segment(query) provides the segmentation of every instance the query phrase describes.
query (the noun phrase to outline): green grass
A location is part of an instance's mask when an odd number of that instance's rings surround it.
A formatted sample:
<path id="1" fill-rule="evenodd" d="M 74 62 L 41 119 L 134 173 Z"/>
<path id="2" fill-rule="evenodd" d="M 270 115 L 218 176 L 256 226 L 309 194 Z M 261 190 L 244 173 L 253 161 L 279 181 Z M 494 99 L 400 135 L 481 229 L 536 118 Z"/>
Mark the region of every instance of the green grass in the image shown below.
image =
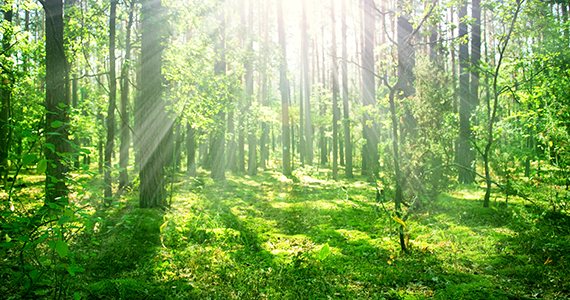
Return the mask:
<path id="1" fill-rule="evenodd" d="M 538 208 L 520 199 L 510 199 L 506 206 L 500 194 L 490 208 L 482 208 L 483 189 L 472 186 L 460 186 L 423 204 L 406 222 L 409 251 L 401 254 L 397 238 L 397 225 L 375 200 L 375 188 L 362 180 L 333 182 L 324 174 L 300 174 L 292 180 L 274 172 L 261 172 L 254 177 L 229 175 L 226 181 L 214 182 L 202 171 L 196 179 L 177 175 L 171 208 L 164 211 L 138 209 L 136 190 L 122 196 L 117 206 L 102 213 L 93 235 L 80 239 L 72 248 L 85 255 L 78 261 L 86 270 L 72 279 L 68 291 L 76 292 L 84 299 L 426 299 L 512 299 L 531 298 L 564 299 L 570 295 L 570 270 L 566 261 L 570 258 L 570 218 L 567 214 Z M 317 259 L 324 244 L 330 245 L 330 254 L 322 260 Z M 388 212 L 393 211 L 393 203 L 385 202 Z"/>

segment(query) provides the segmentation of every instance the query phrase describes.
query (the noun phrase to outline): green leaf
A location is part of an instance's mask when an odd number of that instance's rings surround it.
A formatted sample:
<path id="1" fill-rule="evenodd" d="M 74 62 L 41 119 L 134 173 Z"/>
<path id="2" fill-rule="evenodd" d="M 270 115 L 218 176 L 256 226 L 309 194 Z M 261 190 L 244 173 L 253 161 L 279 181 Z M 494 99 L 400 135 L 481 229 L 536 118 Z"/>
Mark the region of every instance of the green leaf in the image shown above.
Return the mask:
<path id="1" fill-rule="evenodd" d="M 165 227 L 167 226 L 168 222 L 168 221 L 164 222 L 160 227 L 160 232 L 162 233 Z"/>
<path id="2" fill-rule="evenodd" d="M 11 242 L 8 242 L 0 244 L 0 247 L 5 248 L 10 248 L 12 244 Z"/>
<path id="3" fill-rule="evenodd" d="M 392 216 L 393 219 L 404 227 L 406 227 L 406 225 L 404 221 L 398 217 L 396 216 Z"/>
<path id="4" fill-rule="evenodd" d="M 21 236 L 16 239 L 22 242 L 28 242 L 29 240 L 29 236 Z"/>
<path id="5" fill-rule="evenodd" d="M 56 244 L 55 249 L 59 256 L 62 258 L 66 257 L 68 253 L 69 248 L 67 244 L 63 241 L 60 240 L 56 242 Z"/>
<path id="6" fill-rule="evenodd" d="M 318 259 L 322 261 L 322 260 L 326 259 L 326 258 L 330 253 L 330 248 L 327 242 L 326 244 L 322 246 L 321 250 L 320 250 L 318 255 Z"/>
<path id="7" fill-rule="evenodd" d="M 5 234 L 6 243 L 7 241 L 8 243 L 11 242 L 12 239 L 10 238 L 8 234 Z"/>
<path id="8" fill-rule="evenodd" d="M 64 103 L 58 103 L 58 104 L 60 108 L 64 108 L 68 106 Z"/>
<path id="9" fill-rule="evenodd" d="M 55 152 L 55 145 L 51 143 L 45 143 L 44 146 L 49 149 L 53 152 Z"/>
<path id="10" fill-rule="evenodd" d="M 58 221 L 58 225 L 62 225 L 70 221 L 70 217 L 69 216 L 65 216 L 65 215 L 61 217 Z"/>
<path id="11" fill-rule="evenodd" d="M 37 172 L 41 174 L 46 172 L 47 166 L 47 162 L 44 158 L 43 160 L 40 160 L 37 166 Z"/>
<path id="12" fill-rule="evenodd" d="M 61 121 L 54 121 L 50 124 L 52 128 L 58 128 L 62 126 L 63 126 L 64 123 Z"/>
<path id="13" fill-rule="evenodd" d="M 76 267 L 68 267 L 67 269 L 70 274 L 70 275 L 75 276 L 76 274 L 74 273 L 79 272 L 84 272 L 85 270 L 84 268 Z"/>
<path id="14" fill-rule="evenodd" d="M 36 158 L 36 154 L 27 154 L 29 155 L 25 155 L 22 160 L 22 164 L 24 167 L 27 166 L 33 162 Z"/>
<path id="15" fill-rule="evenodd" d="M 80 300 L 82 298 L 80 294 L 78 292 L 74 292 L 74 300 Z"/>

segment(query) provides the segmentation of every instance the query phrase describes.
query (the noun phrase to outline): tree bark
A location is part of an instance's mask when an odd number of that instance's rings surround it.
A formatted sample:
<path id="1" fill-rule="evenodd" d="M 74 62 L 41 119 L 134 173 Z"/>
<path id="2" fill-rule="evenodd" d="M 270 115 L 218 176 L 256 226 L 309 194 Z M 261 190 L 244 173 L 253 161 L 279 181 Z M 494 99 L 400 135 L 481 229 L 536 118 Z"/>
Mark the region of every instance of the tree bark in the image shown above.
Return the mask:
<path id="1" fill-rule="evenodd" d="M 283 159 L 283 174 L 287 176 L 291 175 L 290 145 L 290 133 L 289 110 L 289 83 L 287 79 L 286 43 L 286 40 L 284 24 L 284 18 L 282 6 L 282 0 L 277 0 L 278 28 L 279 43 L 281 48 L 280 73 L 280 88 L 282 104 L 282 124 L 283 146 L 282 161 Z"/>
<path id="2" fill-rule="evenodd" d="M 107 128 L 107 140 L 105 148 L 105 159 L 104 182 L 105 182 L 104 197 L 106 205 L 110 205 L 112 201 L 112 161 L 114 149 L 115 129 L 116 88 L 117 90 L 116 77 L 116 65 L 115 50 L 116 30 L 115 26 L 116 22 L 116 10 L 117 0 L 112 0 L 110 8 L 109 29 L 109 82 L 110 88 L 109 99 L 109 103 L 106 122 Z"/>
<path id="3" fill-rule="evenodd" d="M 46 102 L 45 147 L 44 152 L 47 162 L 45 187 L 46 193 L 45 203 L 67 202 L 68 190 L 66 180 L 69 169 L 64 161 L 69 153 L 68 139 L 69 121 L 68 111 L 70 103 L 67 96 L 68 64 L 64 48 L 64 41 L 63 2 L 59 0 L 44 0 L 43 5 L 45 12 L 46 68 Z"/>
<path id="4" fill-rule="evenodd" d="M 374 33 L 375 29 L 374 6 L 373 0 L 364 0 L 363 10 L 364 18 L 364 41 L 363 62 L 362 78 L 363 84 L 363 105 L 366 107 L 375 107 L 375 79 L 374 72 L 375 68 L 374 55 Z M 363 172 L 370 178 L 378 172 L 378 157 L 377 148 L 378 140 L 374 132 L 374 120 L 367 111 L 363 116 L 363 136 L 367 143 L 363 147 Z"/>
<path id="5" fill-rule="evenodd" d="M 253 50 L 253 0 L 249 0 L 249 28 L 246 28 L 246 33 L 245 35 L 247 43 L 247 55 L 244 67 L 246 71 L 245 78 L 245 83 L 246 87 L 245 89 L 247 100 L 247 107 L 246 111 L 250 114 L 253 100 L 253 64 L 252 60 Z M 255 133 L 257 124 L 250 118 L 248 118 L 248 175 L 252 176 L 257 174 L 257 161 L 256 138 Z M 242 25 L 245 27 L 245 23 Z"/>
<path id="6" fill-rule="evenodd" d="M 121 84 L 122 82 L 121 93 L 120 110 L 121 114 L 120 131 L 121 142 L 120 149 L 120 160 L 119 165 L 120 169 L 119 178 L 119 189 L 124 188 L 128 183 L 128 177 L 129 151 L 131 140 L 129 121 L 129 113 L 128 109 L 129 105 L 129 71 L 131 63 L 131 43 L 130 39 L 133 20 L 135 0 L 131 0 L 130 3 L 129 15 L 126 28 L 125 47 L 125 58 L 121 73 Z"/>
<path id="7" fill-rule="evenodd" d="M 457 157 L 457 160 L 459 164 L 467 168 L 472 168 L 472 159 L 470 137 L 471 139 L 471 123 L 472 105 L 470 100 L 469 85 L 469 62 L 468 43 L 461 43 L 459 47 L 459 66 L 460 70 L 459 81 L 459 107 L 460 127 Z M 462 2 L 459 13 L 460 26 L 459 24 L 459 38 L 464 39 L 467 35 L 467 24 L 465 18 L 467 15 L 467 2 Z M 473 183 L 473 174 L 465 169 L 459 169 L 459 174 L 458 179 L 460 183 L 469 184 Z"/>
<path id="8" fill-rule="evenodd" d="M 263 62 L 262 85 L 262 106 L 268 107 L 268 77 L 267 73 L 268 67 L 268 51 L 267 47 L 269 46 L 269 0 L 265 0 L 265 5 L 264 32 L 264 41 Z M 267 170 L 267 165 L 269 157 L 269 151 L 268 147 L 269 137 L 269 125 L 265 120 L 262 124 L 261 152 L 261 158 L 260 163 L 262 169 Z"/>
<path id="9" fill-rule="evenodd" d="M 225 133 L 225 104 L 226 98 L 221 100 L 225 102 L 221 106 L 215 117 L 216 124 L 214 129 L 211 150 L 212 166 L 211 177 L 216 180 L 221 180 L 225 179 L 225 167 L 226 163 L 224 155 Z M 216 17 L 219 23 L 219 26 L 216 32 L 214 46 L 216 51 L 215 74 L 217 76 L 225 76 L 226 72 L 225 47 L 225 15 L 224 11 L 225 7 L 225 0 L 219 1 L 218 10 Z"/>
<path id="10" fill-rule="evenodd" d="M 338 181 L 338 125 L 340 112 L 338 106 L 338 96 L 339 90 L 338 77 L 338 73 L 336 47 L 336 28 L 335 21 L 334 2 L 335 1 L 331 0 L 331 11 L 332 33 L 332 47 L 331 51 L 332 61 L 332 92 L 333 126 L 333 158 L 332 165 L 333 179 Z"/>
<path id="11" fill-rule="evenodd" d="M 472 0 L 472 13 L 471 18 L 472 26 L 471 49 L 470 66 L 469 66 L 471 78 L 470 79 L 470 86 L 469 90 L 470 96 L 469 102 L 470 114 L 479 104 L 479 92 L 480 78 L 479 73 L 481 54 L 481 13 L 480 0 Z M 475 163 L 476 153 L 474 149 L 468 152 L 470 162 L 473 168 L 475 168 Z M 472 182 L 474 179 L 475 175 L 471 173 L 469 175 Z M 476 122 L 473 116 L 469 122 Z"/>
<path id="12" fill-rule="evenodd" d="M 304 102 L 305 140 L 306 149 L 305 151 L 306 157 L 306 161 L 307 165 L 311 166 L 313 162 L 313 131 L 310 112 L 310 96 L 311 94 L 310 89 L 309 66 L 309 57 L 308 52 L 309 46 L 309 42 L 307 30 L 308 30 L 308 25 L 306 15 L 306 0 L 302 0 L 302 50 L 301 54 L 303 69 L 304 77 L 304 90 L 305 104 Z"/>
<path id="13" fill-rule="evenodd" d="M 196 164 L 195 160 L 196 148 L 196 130 L 192 127 L 191 123 L 187 123 L 186 145 L 187 165 L 187 175 L 190 177 L 196 177 Z"/>
<path id="14" fill-rule="evenodd" d="M 348 74 L 347 55 L 347 36 L 346 13 L 346 0 L 342 0 L 342 70 L 343 100 L 343 124 L 344 134 L 345 160 L 345 176 L 348 178 L 353 178 L 353 166 L 352 149 L 350 129 L 349 106 Z"/>
<path id="15" fill-rule="evenodd" d="M 0 75 L 0 95 L 1 99 L 0 106 L 0 179 L 5 187 L 7 187 L 8 169 L 8 155 L 10 147 L 10 125 L 11 97 L 14 77 L 11 72 L 6 72 L 3 71 Z M 13 14 L 12 6 L 3 13 L 3 15 L 5 22 L 10 24 L 3 33 L 2 44 L 3 56 L 9 57 L 11 44 L 12 34 L 13 34 L 11 26 Z M 10 61 L 8 58 L 6 62 Z M 9 66 L 5 66 L 4 67 L 9 68 Z"/>
<path id="16" fill-rule="evenodd" d="M 163 87 L 162 88 L 163 78 L 161 71 L 162 65 L 162 45 L 161 47 L 163 21 L 162 16 L 163 12 L 161 2 L 157 0 L 142 0 L 141 18 L 142 28 L 141 61 L 145 62 L 141 66 L 141 92 L 135 118 L 138 122 L 137 127 L 138 131 L 137 136 L 141 139 L 138 141 L 140 160 L 140 170 L 139 175 L 140 179 L 139 200 L 141 208 L 163 207 L 165 203 L 164 169 L 166 150 L 165 143 L 170 140 L 170 134 L 172 121 L 168 117 L 165 111 L 166 104 L 162 97 Z"/>

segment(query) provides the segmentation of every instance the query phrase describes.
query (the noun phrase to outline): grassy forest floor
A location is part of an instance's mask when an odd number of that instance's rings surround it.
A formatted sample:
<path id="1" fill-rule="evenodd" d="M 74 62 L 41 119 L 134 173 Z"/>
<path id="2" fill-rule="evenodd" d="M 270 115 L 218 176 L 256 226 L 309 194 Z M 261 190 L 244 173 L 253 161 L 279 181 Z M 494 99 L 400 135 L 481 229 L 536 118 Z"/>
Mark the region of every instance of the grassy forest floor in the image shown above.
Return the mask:
<path id="1" fill-rule="evenodd" d="M 182 174 L 176 175 L 172 183 L 171 206 L 166 211 L 138 208 L 137 190 L 124 193 L 113 208 L 96 212 L 99 217 L 92 234 L 81 234 L 69 247 L 85 271 L 71 276 L 65 273 L 65 293 L 77 299 L 427 299 L 567 299 L 570 295 L 570 218 L 568 214 L 549 210 L 546 202 L 535 205 L 518 198 L 512 198 L 505 204 L 503 195 L 496 193 L 491 208 L 482 208 L 483 189 L 475 186 L 459 186 L 424 203 L 406 220 L 409 252 L 400 253 L 396 222 L 389 216 L 393 209 L 393 202 L 376 203 L 375 187 L 361 178 L 336 182 L 326 179 L 331 175 L 326 172 L 308 172 L 292 179 L 270 171 L 253 176 L 229 176 L 224 182 L 213 182 L 204 171 L 198 177 L 189 179 Z M 9 253 L 1 252 L 0 298 L 17 292 L 16 268 L 7 266 Z M 42 296 L 42 285 L 36 285 L 31 295 Z M 29 184 L 19 192 L 37 188 L 42 186 Z"/>

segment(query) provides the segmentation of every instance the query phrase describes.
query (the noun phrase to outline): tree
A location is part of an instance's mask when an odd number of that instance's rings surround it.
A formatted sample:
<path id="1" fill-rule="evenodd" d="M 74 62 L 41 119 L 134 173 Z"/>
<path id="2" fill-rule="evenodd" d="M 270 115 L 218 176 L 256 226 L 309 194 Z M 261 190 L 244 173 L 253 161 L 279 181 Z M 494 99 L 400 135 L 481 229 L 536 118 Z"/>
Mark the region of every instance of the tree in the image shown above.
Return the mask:
<path id="1" fill-rule="evenodd" d="M 161 207 L 165 205 L 164 174 L 165 152 L 165 142 L 169 140 L 170 122 L 166 113 L 166 104 L 162 97 L 163 88 L 162 86 L 163 78 L 161 70 L 162 66 L 162 34 L 163 30 L 162 7 L 160 0 L 141 0 L 141 24 L 142 30 L 141 43 L 141 93 L 136 106 L 135 121 L 137 125 L 137 135 L 140 139 L 137 144 L 139 148 L 140 162 L 140 173 L 139 203 L 141 208 Z"/>
<path id="2" fill-rule="evenodd" d="M 269 39 L 269 0 L 265 0 L 264 17 L 263 31 L 264 39 L 264 45 L 262 63 L 262 89 L 262 103 L 261 103 L 263 107 L 268 107 L 268 65 Z M 261 151 L 261 156 L 260 165 L 262 169 L 267 170 L 267 162 L 269 158 L 269 150 L 268 146 L 269 138 L 269 124 L 264 120 L 262 123 L 262 133 L 260 149 Z"/>
<path id="3" fill-rule="evenodd" d="M 496 121 L 498 110 L 498 104 L 500 95 L 508 89 L 508 87 L 499 90 L 498 85 L 499 77 L 505 53 L 516 23 L 522 4 L 524 0 L 516 0 L 516 9 L 507 33 L 502 40 L 502 47 L 499 48 L 498 59 L 497 65 L 495 66 L 493 74 L 493 101 L 492 106 L 488 97 L 487 106 L 488 121 L 487 130 L 487 137 L 484 149 L 481 153 L 484 161 L 486 186 L 486 194 L 485 192 L 483 207 L 489 207 L 492 182 L 490 175 L 490 168 L 489 164 L 491 157 L 491 148 L 494 142 L 494 125 Z"/>
<path id="4" fill-rule="evenodd" d="M 336 53 L 336 33 L 334 6 L 334 2 L 331 0 L 331 10 L 332 32 L 332 47 L 331 51 L 332 63 L 332 81 L 333 85 L 332 88 L 333 94 L 332 92 L 333 128 L 333 160 L 332 165 L 333 179 L 338 181 L 338 125 L 340 112 L 338 106 L 338 95 L 339 91 L 338 76 L 337 60 Z"/>
<path id="5" fill-rule="evenodd" d="M 246 74 L 245 75 L 245 83 L 246 87 L 245 92 L 247 99 L 247 106 L 246 111 L 250 112 L 251 110 L 253 99 L 253 64 L 252 60 L 253 52 L 253 39 L 252 35 L 253 27 L 253 1 L 249 0 L 249 28 L 246 29 L 247 51 L 247 55 L 245 63 Z M 251 118 L 248 122 L 248 173 L 251 177 L 257 173 L 257 163 L 256 138 L 255 133 L 256 125 Z"/>
<path id="6" fill-rule="evenodd" d="M 116 12 L 117 0 L 111 0 L 109 23 L 109 82 L 110 88 L 109 99 L 109 103 L 106 122 L 107 128 L 107 140 L 105 148 L 105 174 L 104 172 L 105 190 L 104 195 L 106 204 L 110 204 L 112 201 L 112 159 L 114 150 L 115 128 L 116 91 L 117 87 L 116 78 L 115 38 L 116 32 L 115 26 L 116 20 Z"/>
<path id="7" fill-rule="evenodd" d="M 53 203 L 59 201 L 67 201 L 68 190 L 66 180 L 69 168 L 65 160 L 70 152 L 68 141 L 69 118 L 68 114 L 69 102 L 67 95 L 68 64 L 64 48 L 63 0 L 45 0 L 41 2 L 45 11 L 46 71 L 46 101 L 45 145 L 44 154 L 47 161 L 45 190 L 46 194 L 45 203 Z"/>
<path id="8" fill-rule="evenodd" d="M 125 187 L 128 183 L 128 173 L 127 169 L 129 161 L 129 151 L 131 140 L 129 121 L 129 113 L 128 109 L 129 105 L 129 73 L 131 62 L 131 31 L 133 20 L 135 0 L 130 0 L 129 13 L 127 24 L 125 30 L 126 34 L 125 39 L 125 56 L 123 65 L 121 71 L 121 84 L 120 119 L 121 119 L 120 126 L 120 139 L 121 143 L 120 148 L 120 160 L 119 165 L 120 169 L 119 178 L 119 188 Z"/>
<path id="9" fill-rule="evenodd" d="M 363 106 L 369 108 L 375 107 L 375 77 L 374 72 L 375 68 L 374 51 L 374 30 L 375 32 L 374 4 L 372 0 L 364 0 L 363 8 L 364 20 L 364 39 L 363 64 L 362 76 L 363 88 Z M 377 146 L 378 144 L 377 137 L 373 129 L 373 125 L 374 121 L 368 111 L 365 111 L 363 115 L 363 136 L 366 142 L 363 148 L 363 171 L 371 178 L 378 170 L 378 155 Z"/>
<path id="10" fill-rule="evenodd" d="M 465 0 L 461 5 L 459 12 L 459 18 L 460 22 L 459 29 L 459 38 L 460 42 L 459 51 L 459 66 L 460 70 L 459 81 L 459 115 L 460 123 L 459 138 L 457 156 L 457 160 L 459 164 L 467 168 L 472 168 L 474 154 L 473 156 L 471 148 L 471 124 L 472 104 L 470 100 L 469 87 L 469 60 L 468 45 L 466 40 L 467 36 L 467 4 Z M 459 177 L 458 179 L 460 183 L 471 184 L 473 181 L 473 173 L 466 169 L 462 168 L 459 171 Z"/>
<path id="11" fill-rule="evenodd" d="M 342 10 L 341 14 L 342 18 L 342 79 L 343 93 L 342 97 L 343 101 L 343 121 L 344 137 L 345 157 L 346 155 L 345 164 L 345 176 L 348 178 L 353 178 L 352 151 L 352 146 L 350 132 L 349 106 L 348 102 L 349 98 L 348 83 L 347 49 L 347 36 L 346 13 L 346 4 L 344 0 L 342 2 Z"/>
<path id="12" fill-rule="evenodd" d="M 283 144 L 282 151 L 283 149 L 283 174 L 287 176 L 291 175 L 290 143 L 290 133 L 289 110 L 289 83 L 287 77 L 286 45 L 286 40 L 284 24 L 284 19 L 282 5 L 282 0 L 277 0 L 278 27 L 279 43 L 281 48 L 280 71 L 280 88 L 282 104 L 281 107 L 282 126 Z"/>
<path id="13" fill-rule="evenodd" d="M 221 95 L 222 99 L 217 99 L 222 102 L 218 111 L 215 117 L 216 124 L 213 132 L 212 133 L 212 141 L 211 150 L 212 166 L 211 177 L 217 180 L 221 180 L 225 179 L 225 168 L 226 162 L 224 157 L 225 131 L 224 127 L 225 117 L 225 95 Z M 225 46 L 225 18 L 224 9 L 225 1 L 221 0 L 218 4 L 216 16 L 218 23 L 214 38 L 214 44 L 216 55 L 214 70 L 215 76 L 221 79 L 226 73 Z"/>
<path id="14" fill-rule="evenodd" d="M 306 14 L 306 0 L 302 0 L 302 51 L 301 55 L 303 72 L 304 90 L 305 104 L 304 102 L 305 136 L 305 141 L 306 149 L 305 151 L 307 164 L 311 167 L 313 160 L 313 131 L 310 112 L 310 97 L 311 93 L 310 90 L 309 67 L 309 57 L 308 55 L 309 41 L 307 32 L 308 28 Z"/>
<path id="15" fill-rule="evenodd" d="M 2 66 L 0 80 L 0 161 L 0 178 L 5 186 L 7 185 L 8 169 L 8 155 L 10 147 L 10 125 L 11 97 L 14 77 L 8 66 Z M 4 5 L 10 5 L 9 9 L 5 9 L 3 16 L 6 23 L 6 29 L 3 33 L 2 42 L 2 55 L 6 57 L 10 57 L 10 53 L 12 34 L 12 29 L 11 25 L 13 16 L 12 3 L 10 1 Z"/>

